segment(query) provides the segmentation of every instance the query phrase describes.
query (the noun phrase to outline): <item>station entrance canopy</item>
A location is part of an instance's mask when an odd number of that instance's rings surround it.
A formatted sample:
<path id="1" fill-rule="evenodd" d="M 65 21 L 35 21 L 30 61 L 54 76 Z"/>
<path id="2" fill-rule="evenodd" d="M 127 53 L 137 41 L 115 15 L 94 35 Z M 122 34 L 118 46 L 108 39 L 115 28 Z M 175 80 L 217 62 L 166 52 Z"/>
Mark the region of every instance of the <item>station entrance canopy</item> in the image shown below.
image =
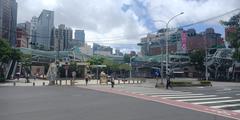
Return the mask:
<path id="1" fill-rule="evenodd" d="M 86 61 L 89 57 L 90 59 L 90 56 L 85 54 L 81 52 L 77 49 L 73 49 L 72 51 L 45 51 L 39 50 L 28 48 L 19 48 L 22 53 L 23 51 L 23 55 L 24 54 L 32 55 L 33 62 L 47 62 L 47 63 L 55 61 L 57 59 L 65 60 L 66 59 L 72 60 L 75 59 L 77 61 Z"/>
<path id="2" fill-rule="evenodd" d="M 150 62 L 161 63 L 161 62 L 165 63 L 166 61 L 166 56 L 165 54 L 163 55 L 148 56 L 136 57 L 131 61 L 136 62 Z M 183 55 L 169 55 L 169 63 L 174 62 L 182 61 L 183 62 L 189 62 L 190 60 L 191 59 L 187 56 Z"/>

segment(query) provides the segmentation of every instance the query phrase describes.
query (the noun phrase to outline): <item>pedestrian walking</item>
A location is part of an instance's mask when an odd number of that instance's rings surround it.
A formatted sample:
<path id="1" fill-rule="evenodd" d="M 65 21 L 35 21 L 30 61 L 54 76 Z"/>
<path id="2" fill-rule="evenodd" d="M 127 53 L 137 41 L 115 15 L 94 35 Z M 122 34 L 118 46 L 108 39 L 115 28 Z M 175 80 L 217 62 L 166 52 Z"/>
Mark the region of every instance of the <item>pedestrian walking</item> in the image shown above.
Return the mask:
<path id="1" fill-rule="evenodd" d="M 20 77 L 20 72 L 18 72 L 16 73 L 17 77 L 18 82 Z"/>
<path id="2" fill-rule="evenodd" d="M 88 85 L 89 77 L 88 73 L 85 78 L 86 87 Z"/>
<path id="3" fill-rule="evenodd" d="M 24 83 L 30 83 L 29 78 L 29 73 L 26 72 L 25 74 L 26 82 Z"/>
<path id="4" fill-rule="evenodd" d="M 166 89 L 168 89 L 170 87 L 172 90 L 171 80 L 170 79 L 170 75 L 167 75 L 167 76 L 166 80 L 167 78 Z"/>
<path id="5" fill-rule="evenodd" d="M 155 71 L 155 75 L 156 81 L 158 81 L 159 75 L 160 75 L 158 71 Z"/>
<path id="6" fill-rule="evenodd" d="M 73 70 L 72 75 L 71 85 L 74 85 L 76 77 L 76 72 L 74 71 Z"/>
<path id="7" fill-rule="evenodd" d="M 114 88 L 115 82 L 114 83 L 114 79 L 115 78 L 111 77 L 111 87 Z"/>
<path id="8" fill-rule="evenodd" d="M 34 74 L 34 81 L 36 81 L 37 76 L 38 75 Z"/>

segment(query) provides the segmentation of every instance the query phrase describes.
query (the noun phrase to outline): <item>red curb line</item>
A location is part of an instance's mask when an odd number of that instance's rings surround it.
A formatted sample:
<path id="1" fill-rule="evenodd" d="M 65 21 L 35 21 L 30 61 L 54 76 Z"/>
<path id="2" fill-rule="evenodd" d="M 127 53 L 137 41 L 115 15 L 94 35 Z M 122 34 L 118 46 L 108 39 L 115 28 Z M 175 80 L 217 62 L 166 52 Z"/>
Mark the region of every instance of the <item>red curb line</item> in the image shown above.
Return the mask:
<path id="1" fill-rule="evenodd" d="M 206 113 L 212 114 L 228 118 L 240 120 L 240 113 L 234 112 L 228 110 L 224 110 L 220 109 L 212 108 L 205 106 L 192 104 L 184 102 L 171 100 L 162 98 L 163 97 L 153 97 L 144 95 L 136 94 L 130 92 L 124 91 L 114 88 L 115 89 L 107 88 L 101 88 L 85 87 L 81 86 L 81 88 L 89 89 L 99 91 L 108 93 L 112 93 L 121 95 L 128 96 L 145 100 L 150 101 L 152 101 L 169 105 L 182 108 L 193 110 Z"/>

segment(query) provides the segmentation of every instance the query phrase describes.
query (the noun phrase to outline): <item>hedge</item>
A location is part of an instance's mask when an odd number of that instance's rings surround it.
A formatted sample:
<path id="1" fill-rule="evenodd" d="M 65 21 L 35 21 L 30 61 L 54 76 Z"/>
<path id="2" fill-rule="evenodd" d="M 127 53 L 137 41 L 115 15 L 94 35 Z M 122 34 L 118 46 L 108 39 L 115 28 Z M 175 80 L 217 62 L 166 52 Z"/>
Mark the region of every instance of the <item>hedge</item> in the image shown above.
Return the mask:
<path id="1" fill-rule="evenodd" d="M 173 81 L 171 82 L 172 86 L 191 86 L 192 84 L 192 82 L 190 81 Z"/>
<path id="2" fill-rule="evenodd" d="M 205 81 L 200 81 L 200 84 L 204 86 L 212 86 L 211 81 L 209 81 L 203 80 Z"/>
<path id="3" fill-rule="evenodd" d="M 211 81 L 199 81 L 199 83 L 195 83 L 191 81 L 171 81 L 172 86 L 179 87 L 183 87 L 198 86 L 212 86 Z"/>

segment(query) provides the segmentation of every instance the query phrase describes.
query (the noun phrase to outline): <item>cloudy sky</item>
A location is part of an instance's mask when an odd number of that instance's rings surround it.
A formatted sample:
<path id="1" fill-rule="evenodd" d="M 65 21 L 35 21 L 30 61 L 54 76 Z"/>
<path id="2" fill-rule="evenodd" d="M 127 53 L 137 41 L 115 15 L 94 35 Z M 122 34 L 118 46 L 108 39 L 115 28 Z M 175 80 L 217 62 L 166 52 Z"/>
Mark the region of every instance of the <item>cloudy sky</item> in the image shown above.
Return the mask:
<path id="1" fill-rule="evenodd" d="M 30 21 L 32 16 L 39 16 L 42 10 L 46 9 L 55 11 L 55 25 L 64 24 L 75 29 L 85 29 L 86 41 L 90 44 L 94 42 L 120 49 L 125 52 L 132 50 L 139 50 L 136 44 L 140 41 L 140 37 L 144 36 L 149 32 L 153 32 L 160 28 L 165 26 L 164 22 L 155 22 L 159 20 L 164 21 L 168 21 L 173 16 L 181 12 L 184 12 L 184 14 L 173 20 L 170 25 L 172 27 L 176 27 L 196 22 L 222 14 L 240 7 L 240 0 L 17 0 L 18 4 L 18 22 Z M 238 13 L 236 12 L 229 15 L 190 27 L 195 28 L 199 31 L 203 31 L 207 27 L 214 27 L 217 32 L 223 33 L 223 27 L 219 24 L 219 20 L 227 20 L 232 15 Z"/>

